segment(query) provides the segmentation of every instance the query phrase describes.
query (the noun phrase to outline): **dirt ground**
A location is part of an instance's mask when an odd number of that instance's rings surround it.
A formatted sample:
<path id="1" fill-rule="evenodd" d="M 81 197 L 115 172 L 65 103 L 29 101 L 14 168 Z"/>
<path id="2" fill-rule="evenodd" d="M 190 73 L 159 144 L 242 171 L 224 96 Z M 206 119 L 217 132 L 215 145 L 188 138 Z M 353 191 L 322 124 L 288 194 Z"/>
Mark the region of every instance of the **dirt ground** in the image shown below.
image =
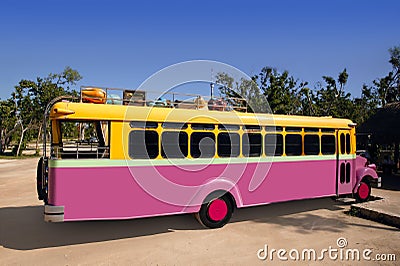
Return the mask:
<path id="1" fill-rule="evenodd" d="M 368 261 L 370 264 L 395 265 L 400 263 L 400 233 L 398 229 L 347 215 L 343 212 L 350 207 L 344 203 L 335 202 L 328 198 L 281 203 L 236 210 L 230 223 L 223 228 L 214 230 L 203 229 L 191 215 L 185 215 L 118 221 L 69 222 L 53 224 L 43 222 L 43 204 L 36 198 L 35 177 L 37 159 L 0 161 L 0 265 L 162 265 L 218 265 L 223 264 L 252 265 L 298 263 L 290 259 L 284 263 L 275 253 L 273 259 L 260 260 L 257 255 L 258 251 L 268 245 L 268 249 L 285 249 L 287 259 L 290 250 L 296 249 L 301 253 L 305 249 L 315 249 L 318 257 L 323 249 L 338 248 L 337 239 L 341 237 L 346 239 L 348 245 L 342 249 L 372 250 L 371 259 L 377 254 L 395 254 L 397 262 Z M 339 264 L 354 265 L 354 261 L 330 259 L 326 252 L 323 260 L 304 260 L 303 264 Z M 362 259 L 356 264 L 363 265 L 367 262 Z"/>

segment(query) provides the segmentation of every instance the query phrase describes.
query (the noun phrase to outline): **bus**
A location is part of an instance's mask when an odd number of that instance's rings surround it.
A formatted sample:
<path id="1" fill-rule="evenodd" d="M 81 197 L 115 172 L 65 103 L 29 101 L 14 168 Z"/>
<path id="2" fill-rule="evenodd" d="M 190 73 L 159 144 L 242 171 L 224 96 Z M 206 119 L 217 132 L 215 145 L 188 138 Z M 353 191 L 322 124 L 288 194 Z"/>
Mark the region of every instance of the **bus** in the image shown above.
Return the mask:
<path id="1" fill-rule="evenodd" d="M 353 197 L 358 201 L 366 201 L 370 198 L 372 184 L 380 187 L 381 179 L 377 174 L 375 165 L 368 165 L 366 159 L 356 155 L 355 125 L 351 120 L 326 117 L 263 114 L 248 112 L 246 107 L 230 105 L 228 101 L 206 101 L 198 96 L 192 101 L 165 100 L 147 101 L 145 92 L 124 90 L 120 98 L 110 93 L 109 89 L 83 87 L 78 99 L 67 97 L 56 98 L 48 105 L 43 123 L 46 130 L 43 135 L 44 154 L 39 161 L 37 171 L 37 186 L 38 198 L 44 202 L 44 220 L 50 222 L 89 220 L 128 219 L 188 213 L 192 213 L 203 226 L 210 228 L 219 228 L 228 223 L 235 209 L 272 203 L 323 197 Z M 47 136 L 49 136 L 50 148 L 47 152 Z M 223 103 L 215 108 L 215 102 Z"/>

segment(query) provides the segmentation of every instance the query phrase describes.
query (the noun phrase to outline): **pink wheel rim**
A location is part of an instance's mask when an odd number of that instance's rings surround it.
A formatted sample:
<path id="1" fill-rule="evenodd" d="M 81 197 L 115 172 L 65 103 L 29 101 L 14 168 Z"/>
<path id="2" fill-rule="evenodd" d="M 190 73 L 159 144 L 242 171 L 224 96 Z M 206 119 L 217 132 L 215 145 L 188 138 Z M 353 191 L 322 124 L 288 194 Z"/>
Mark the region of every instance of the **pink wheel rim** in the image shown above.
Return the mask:
<path id="1" fill-rule="evenodd" d="M 223 219 L 227 214 L 228 210 L 228 208 L 225 201 L 221 199 L 215 199 L 209 204 L 208 211 L 208 216 L 214 221 L 219 221 Z"/>
<path id="2" fill-rule="evenodd" d="M 369 193 L 369 188 L 367 184 L 363 182 L 360 183 L 359 191 L 358 194 L 359 192 L 359 197 L 362 199 L 366 199 L 368 197 Z"/>

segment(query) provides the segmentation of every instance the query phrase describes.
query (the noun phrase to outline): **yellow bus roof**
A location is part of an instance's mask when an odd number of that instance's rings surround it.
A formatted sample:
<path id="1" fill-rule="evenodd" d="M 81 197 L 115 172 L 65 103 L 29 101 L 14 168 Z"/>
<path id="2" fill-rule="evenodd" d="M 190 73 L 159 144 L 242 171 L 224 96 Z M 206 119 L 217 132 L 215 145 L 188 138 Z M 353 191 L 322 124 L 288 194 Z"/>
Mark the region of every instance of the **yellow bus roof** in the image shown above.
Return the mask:
<path id="1" fill-rule="evenodd" d="M 352 123 L 350 119 L 343 119 L 328 117 L 298 116 L 299 115 L 279 115 L 252 113 L 246 113 L 231 111 L 219 111 L 197 110 L 178 108 L 151 107 L 103 104 L 82 103 L 70 102 L 59 102 L 54 104 L 50 112 L 50 119 L 83 120 L 99 120 L 122 121 L 142 121 L 192 123 L 234 124 L 292 126 L 330 128 L 349 128 Z"/>

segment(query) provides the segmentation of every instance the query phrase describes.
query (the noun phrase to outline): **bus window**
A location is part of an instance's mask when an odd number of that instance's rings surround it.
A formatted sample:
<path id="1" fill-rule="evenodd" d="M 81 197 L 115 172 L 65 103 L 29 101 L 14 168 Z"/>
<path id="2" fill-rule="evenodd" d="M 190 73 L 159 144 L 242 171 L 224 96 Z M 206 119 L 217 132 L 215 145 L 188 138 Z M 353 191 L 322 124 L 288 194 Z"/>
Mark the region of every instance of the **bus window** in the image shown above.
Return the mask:
<path id="1" fill-rule="evenodd" d="M 324 133 L 335 133 L 335 129 L 329 128 L 321 128 L 321 132 Z"/>
<path id="2" fill-rule="evenodd" d="M 215 156 L 215 136 L 213 133 L 209 132 L 195 132 L 191 134 L 190 138 L 191 156 L 194 158 L 210 158 Z"/>
<path id="3" fill-rule="evenodd" d="M 162 127 L 168 129 L 185 129 L 189 126 L 185 123 L 168 122 L 164 122 L 163 124 L 162 122 Z"/>
<path id="4" fill-rule="evenodd" d="M 242 128 L 245 130 L 250 131 L 260 131 L 261 129 L 262 128 L 258 125 L 246 125 Z"/>
<path id="5" fill-rule="evenodd" d="M 343 183 L 341 184 L 345 183 L 345 175 L 346 177 L 345 168 L 345 163 L 341 163 L 340 168 L 340 183 Z"/>
<path id="6" fill-rule="evenodd" d="M 215 129 L 215 125 L 213 124 L 193 124 L 191 125 L 192 129 L 197 130 L 213 130 Z"/>
<path id="7" fill-rule="evenodd" d="M 319 128 L 304 128 L 304 131 L 307 132 L 319 132 Z"/>
<path id="8" fill-rule="evenodd" d="M 321 153 L 324 155 L 330 155 L 335 154 L 336 150 L 335 136 L 333 135 L 322 135 L 321 138 Z"/>
<path id="9" fill-rule="evenodd" d="M 237 131 L 241 128 L 240 127 L 239 125 L 231 125 L 219 124 L 218 127 L 219 130 L 235 131 Z"/>
<path id="10" fill-rule="evenodd" d="M 235 133 L 219 133 L 217 139 L 218 143 L 217 148 L 217 152 L 219 157 L 235 157 L 239 156 L 240 152 L 240 138 L 239 134 Z"/>
<path id="11" fill-rule="evenodd" d="M 129 133 L 129 156 L 133 159 L 155 159 L 158 155 L 158 134 L 156 131 L 142 130 L 134 130 Z"/>
<path id="12" fill-rule="evenodd" d="M 186 132 L 163 132 L 161 136 L 161 154 L 163 158 L 184 158 L 188 156 L 188 136 Z"/>
<path id="13" fill-rule="evenodd" d="M 351 165 L 350 163 L 346 163 L 346 176 L 345 180 L 346 178 L 346 183 L 350 183 L 351 171 Z"/>
<path id="14" fill-rule="evenodd" d="M 340 154 L 345 154 L 345 142 L 346 144 L 345 140 L 345 136 L 344 133 L 341 133 L 340 136 Z"/>
<path id="15" fill-rule="evenodd" d="M 302 130 L 302 128 L 300 127 L 286 127 L 285 130 L 287 132 L 301 132 Z"/>
<path id="16" fill-rule="evenodd" d="M 146 128 L 150 128 L 154 129 L 158 127 L 158 123 L 157 122 L 153 122 L 137 121 L 131 121 L 130 123 L 130 127 L 133 128 L 142 128 L 142 129 Z"/>
<path id="17" fill-rule="evenodd" d="M 346 136 L 346 153 L 349 154 L 350 154 L 351 150 L 350 134 L 347 133 Z"/>
<path id="18" fill-rule="evenodd" d="M 285 151 L 286 155 L 290 156 L 295 155 L 301 155 L 302 153 L 302 136 L 298 134 L 289 134 L 285 136 Z"/>
<path id="19" fill-rule="evenodd" d="M 283 136 L 280 134 L 267 134 L 265 137 L 265 152 L 266 156 L 281 156 L 283 153 Z"/>
<path id="20" fill-rule="evenodd" d="M 320 146 L 319 143 L 319 136 L 317 135 L 305 135 L 304 138 L 304 154 L 307 155 L 318 155 L 319 153 Z"/>
<path id="21" fill-rule="evenodd" d="M 266 132 L 282 132 L 283 128 L 280 126 L 266 126 L 265 129 Z"/>
<path id="22" fill-rule="evenodd" d="M 261 156 L 262 150 L 262 135 L 257 133 L 244 133 L 242 137 L 242 144 L 243 149 L 242 151 L 244 156 L 253 157 Z"/>
<path id="23" fill-rule="evenodd" d="M 58 158 L 64 159 L 71 158 L 75 159 L 94 158 L 109 158 L 109 130 L 110 126 L 108 121 L 61 121 L 57 123 L 54 132 L 53 140 L 57 140 L 58 143 L 52 143 L 52 156 Z"/>

